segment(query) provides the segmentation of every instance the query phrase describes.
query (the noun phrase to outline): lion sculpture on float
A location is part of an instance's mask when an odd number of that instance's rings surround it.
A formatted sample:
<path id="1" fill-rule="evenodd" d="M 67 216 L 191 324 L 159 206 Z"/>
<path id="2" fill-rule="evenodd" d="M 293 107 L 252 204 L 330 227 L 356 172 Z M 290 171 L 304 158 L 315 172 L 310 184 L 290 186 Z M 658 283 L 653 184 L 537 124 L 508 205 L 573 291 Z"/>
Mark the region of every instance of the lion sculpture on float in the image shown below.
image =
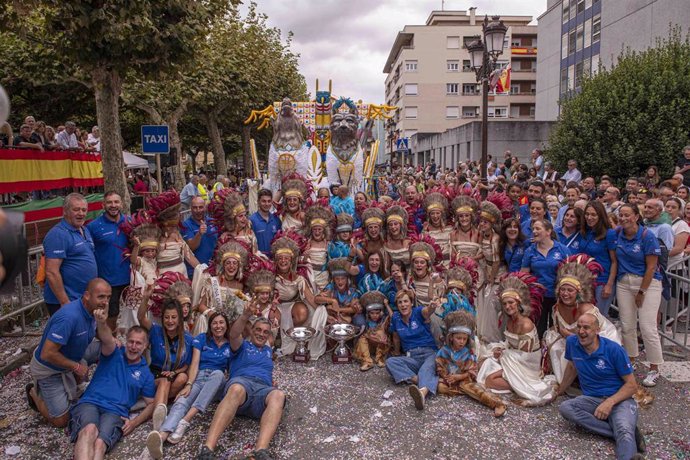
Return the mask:
<path id="1" fill-rule="evenodd" d="M 304 128 L 299 118 L 295 113 L 290 99 L 284 98 L 280 110 L 272 124 L 273 130 L 273 135 L 269 150 L 269 162 L 268 169 L 270 181 L 270 189 L 274 194 L 274 199 L 280 189 L 283 178 L 295 172 L 304 177 L 318 183 L 321 179 L 321 157 L 315 146 L 305 140 L 304 133 Z"/>
<path id="2" fill-rule="evenodd" d="M 339 184 L 348 186 L 353 193 L 359 190 L 363 180 L 364 156 L 358 137 L 359 118 L 356 106 L 350 99 L 340 99 L 333 105 L 333 114 L 330 125 L 330 133 L 331 141 L 327 151 L 326 160 L 326 170 L 329 184 Z M 346 113 L 338 110 L 344 103 L 349 109 Z"/>

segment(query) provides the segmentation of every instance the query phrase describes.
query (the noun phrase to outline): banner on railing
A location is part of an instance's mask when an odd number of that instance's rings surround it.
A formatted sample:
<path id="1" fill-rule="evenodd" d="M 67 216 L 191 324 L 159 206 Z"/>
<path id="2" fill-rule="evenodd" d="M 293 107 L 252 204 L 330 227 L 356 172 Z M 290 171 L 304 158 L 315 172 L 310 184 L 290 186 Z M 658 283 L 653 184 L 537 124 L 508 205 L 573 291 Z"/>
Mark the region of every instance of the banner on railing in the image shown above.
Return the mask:
<path id="1" fill-rule="evenodd" d="M 70 187 L 90 187 L 103 185 L 102 163 L 101 154 L 67 151 L 50 151 L 42 152 L 35 150 L 0 149 L 0 193 L 13 193 L 56 189 Z"/>
<path id="2" fill-rule="evenodd" d="M 56 197 L 58 198 L 43 200 L 33 200 L 28 202 L 5 206 L 2 209 L 24 212 L 26 223 L 59 218 L 63 216 L 64 211 L 63 209 L 64 197 Z M 101 193 L 84 195 L 87 201 L 88 209 L 87 220 L 95 219 L 99 215 L 103 208 L 103 194 Z"/>

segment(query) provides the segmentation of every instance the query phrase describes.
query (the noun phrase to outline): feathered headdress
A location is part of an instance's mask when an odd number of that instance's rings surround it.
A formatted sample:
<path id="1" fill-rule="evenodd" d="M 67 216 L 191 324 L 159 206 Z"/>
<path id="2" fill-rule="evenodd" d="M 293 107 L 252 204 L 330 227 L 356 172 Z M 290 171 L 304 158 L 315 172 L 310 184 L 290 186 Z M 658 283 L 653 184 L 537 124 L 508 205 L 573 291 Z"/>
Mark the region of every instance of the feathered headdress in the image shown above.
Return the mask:
<path id="1" fill-rule="evenodd" d="M 465 195 L 459 195 L 451 201 L 452 214 L 456 216 L 461 213 L 468 213 L 472 214 L 474 220 L 478 207 L 478 202 L 473 198 L 469 196 Z"/>
<path id="2" fill-rule="evenodd" d="M 148 213 L 153 222 L 161 226 L 166 223 L 172 222 L 179 223 L 179 214 L 181 205 L 180 196 L 175 190 L 169 190 L 162 193 L 157 196 L 148 198 L 146 202 Z"/>
<path id="3" fill-rule="evenodd" d="M 496 232 L 500 232 L 500 227 L 502 223 L 502 219 L 500 210 L 491 202 L 487 201 L 483 201 L 480 205 L 480 211 L 479 218 L 490 222 L 493 228 Z"/>
<path id="4" fill-rule="evenodd" d="M 429 220 L 429 216 L 430 212 L 436 210 L 441 211 L 441 218 L 444 225 L 447 221 L 448 215 L 448 199 L 442 193 L 438 192 L 433 192 L 426 195 L 423 202 L 423 206 L 427 215 L 427 223 Z"/>
<path id="5" fill-rule="evenodd" d="M 346 213 L 341 213 L 337 215 L 336 222 L 336 233 L 347 232 L 353 232 L 354 218 L 350 215 Z"/>
<path id="6" fill-rule="evenodd" d="M 577 297 L 577 301 L 583 303 L 594 303 L 595 299 L 594 292 L 596 288 L 596 279 L 603 271 L 603 267 L 593 258 L 585 254 L 578 254 L 567 258 L 560 264 L 557 273 L 557 289 L 566 284 L 573 286 L 578 292 Z"/>
<path id="7" fill-rule="evenodd" d="M 384 294 L 379 291 L 373 290 L 375 291 L 369 291 L 365 293 L 360 297 L 359 301 L 364 311 L 368 311 L 377 309 L 384 310 L 385 306 L 385 302 L 386 298 Z"/>
<path id="8" fill-rule="evenodd" d="M 228 231 L 232 232 L 236 230 L 236 220 L 237 216 L 248 213 L 241 195 L 237 192 L 227 193 L 223 203 L 223 222 L 216 222 L 217 228 L 224 228 Z"/>
<path id="9" fill-rule="evenodd" d="M 449 313 L 444 319 L 444 328 L 447 334 L 460 333 L 466 333 L 470 338 L 474 337 L 476 329 L 476 323 L 474 315 L 464 309 Z M 472 341 L 468 339 L 468 346 L 472 347 Z"/>
<path id="10" fill-rule="evenodd" d="M 454 288 L 458 289 L 467 297 L 471 304 L 474 304 L 476 291 L 476 281 L 474 280 L 472 275 L 467 269 L 456 266 L 447 270 L 445 273 L 445 279 L 446 285 L 449 289 Z M 475 278 L 477 276 L 475 271 Z"/>
<path id="11" fill-rule="evenodd" d="M 429 262 L 429 266 L 434 268 L 437 272 L 441 273 L 445 271 L 445 268 L 442 263 L 443 261 L 443 254 L 442 249 L 435 240 L 434 238 L 427 234 L 421 235 L 414 235 L 410 238 L 411 242 L 409 249 L 410 253 L 410 262 L 419 257 L 426 258 Z"/>
<path id="12" fill-rule="evenodd" d="M 305 215 L 305 238 L 311 238 L 312 234 L 312 228 L 316 226 L 321 226 L 324 228 L 325 238 L 326 241 L 330 241 L 331 238 L 334 216 L 331 210 L 317 205 L 313 205 L 306 210 Z"/>
<path id="13" fill-rule="evenodd" d="M 408 228 L 409 216 L 407 211 L 401 206 L 396 204 L 389 207 L 385 214 L 386 223 L 387 227 L 391 222 L 399 222 L 401 226 L 401 233 L 404 239 L 405 237 L 406 239 L 408 232 L 407 233 Z"/>
<path id="14" fill-rule="evenodd" d="M 365 230 L 368 225 L 375 224 L 379 224 L 383 230 L 383 225 L 385 217 L 384 211 L 378 207 L 372 206 L 365 209 L 362 213 L 362 226 Z"/>
<path id="15" fill-rule="evenodd" d="M 262 259 L 252 255 L 248 271 L 250 273 L 247 279 L 247 286 L 251 294 L 254 295 L 260 292 L 265 291 L 273 293 L 275 288 L 275 268 L 273 264 L 270 260 Z"/>
<path id="16" fill-rule="evenodd" d="M 513 217 L 514 208 L 513 203 L 509 196 L 503 192 L 495 192 L 491 191 L 488 195 L 485 201 L 492 203 L 500 212 L 501 218 L 505 220 Z"/>
<path id="17" fill-rule="evenodd" d="M 348 258 L 342 257 L 331 259 L 328 263 L 328 269 L 332 277 L 339 276 L 349 276 L 348 269 L 350 265 Z"/>
<path id="18" fill-rule="evenodd" d="M 161 230 L 154 224 L 147 212 L 143 210 L 139 210 L 138 212 L 127 218 L 121 223 L 119 228 L 129 239 L 130 244 L 133 244 L 133 238 L 137 238 L 140 243 L 140 249 L 153 248 L 157 248 L 161 234 Z"/>
<path id="19" fill-rule="evenodd" d="M 172 297 L 167 292 L 173 285 L 177 285 L 173 292 L 182 292 L 183 288 L 177 284 L 179 283 L 186 284 L 190 287 L 189 297 L 191 302 L 191 281 L 185 276 L 177 272 L 168 271 L 160 275 L 154 284 L 154 289 L 149 301 L 149 311 L 156 317 L 161 317 L 161 311 L 164 300 Z"/>
<path id="20" fill-rule="evenodd" d="M 505 274 L 500 280 L 497 293 L 500 300 L 510 297 L 516 299 L 519 303 L 519 310 L 523 315 L 528 316 L 536 325 L 541 313 L 543 296 L 546 291 L 544 287 L 537 282 L 537 278 L 531 274 L 519 272 Z"/>
<path id="21" fill-rule="evenodd" d="M 287 232 L 279 231 L 275 236 L 271 244 L 271 252 L 275 261 L 279 255 L 289 255 L 292 260 L 292 269 L 294 272 L 297 268 L 298 260 L 306 246 L 306 240 L 304 237 L 293 230 Z"/>
<path id="22" fill-rule="evenodd" d="M 223 266 L 227 259 L 232 258 L 238 261 L 239 268 L 235 279 L 242 280 L 246 272 L 242 268 L 247 266 L 249 250 L 243 242 L 232 239 L 226 242 L 224 241 L 220 243 L 218 248 L 215 253 L 214 260 L 214 264 L 213 268 L 215 273 L 219 274 L 223 272 Z"/>
<path id="23" fill-rule="evenodd" d="M 307 180 L 302 176 L 295 172 L 288 175 L 283 178 L 281 189 L 284 197 L 297 196 L 304 203 L 311 204 L 312 200 L 311 199 L 314 193 L 312 182 Z"/>

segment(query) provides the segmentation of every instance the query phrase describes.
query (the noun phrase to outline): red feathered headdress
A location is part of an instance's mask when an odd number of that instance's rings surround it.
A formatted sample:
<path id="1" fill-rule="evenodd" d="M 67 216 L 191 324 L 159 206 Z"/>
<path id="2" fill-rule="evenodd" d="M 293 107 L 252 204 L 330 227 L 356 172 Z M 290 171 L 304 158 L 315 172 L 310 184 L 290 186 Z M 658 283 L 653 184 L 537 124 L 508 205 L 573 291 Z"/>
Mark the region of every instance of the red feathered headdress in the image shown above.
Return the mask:
<path id="1" fill-rule="evenodd" d="M 191 288 L 191 281 L 185 276 L 177 272 L 168 271 L 160 275 L 154 284 L 154 290 L 149 300 L 149 310 L 153 316 L 160 317 L 162 306 L 166 291 L 174 284 L 178 282 L 182 282 L 189 285 Z"/>

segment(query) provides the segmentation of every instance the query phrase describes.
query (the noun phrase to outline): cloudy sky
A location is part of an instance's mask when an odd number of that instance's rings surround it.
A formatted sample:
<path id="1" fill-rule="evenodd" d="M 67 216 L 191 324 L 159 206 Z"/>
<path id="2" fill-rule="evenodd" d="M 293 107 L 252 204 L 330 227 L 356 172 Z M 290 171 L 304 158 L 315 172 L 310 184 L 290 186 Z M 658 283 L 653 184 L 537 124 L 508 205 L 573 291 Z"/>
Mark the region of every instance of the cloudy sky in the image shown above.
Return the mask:
<path id="1" fill-rule="evenodd" d="M 314 96 L 315 80 L 319 79 L 321 87 L 326 86 L 329 79 L 333 79 L 333 94 L 374 103 L 384 103 L 384 65 L 397 33 L 406 25 L 424 24 L 432 10 L 441 10 L 442 0 L 266 0 L 258 2 L 260 11 L 267 14 L 271 25 L 280 28 L 284 37 L 289 30 L 294 33 L 293 50 L 301 54 L 300 69 L 306 79 L 310 93 Z M 472 5 L 477 7 L 477 14 L 530 15 L 535 19 L 546 10 L 546 0 L 445 0 L 445 10 L 468 10 Z"/>

